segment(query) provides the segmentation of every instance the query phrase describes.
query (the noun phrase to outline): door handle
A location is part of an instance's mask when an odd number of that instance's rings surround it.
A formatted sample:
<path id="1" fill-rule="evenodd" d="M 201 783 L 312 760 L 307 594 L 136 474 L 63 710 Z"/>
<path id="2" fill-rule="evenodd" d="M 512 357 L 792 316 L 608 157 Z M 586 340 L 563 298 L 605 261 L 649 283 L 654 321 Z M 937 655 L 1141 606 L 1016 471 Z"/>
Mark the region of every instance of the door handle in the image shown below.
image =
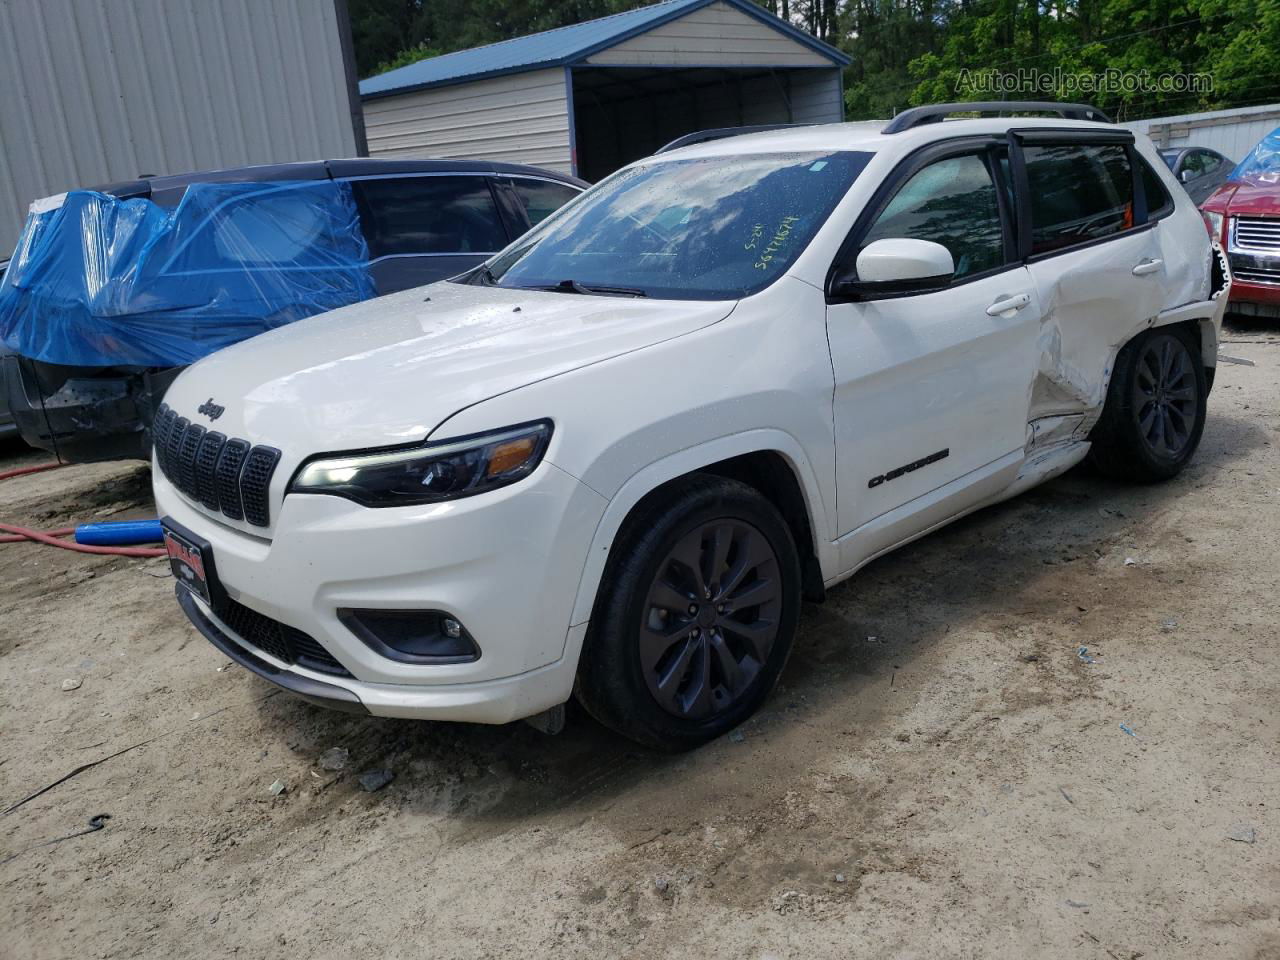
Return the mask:
<path id="1" fill-rule="evenodd" d="M 1142 261 L 1132 269 L 1132 274 L 1136 276 L 1140 276 L 1154 273 L 1160 270 L 1163 265 L 1162 259 L 1151 259 L 1150 258 Z"/>
<path id="2" fill-rule="evenodd" d="M 1030 304 L 1031 296 L 1025 293 L 1009 297 L 1001 298 L 986 308 L 986 315 L 994 317 L 1016 311 Z"/>

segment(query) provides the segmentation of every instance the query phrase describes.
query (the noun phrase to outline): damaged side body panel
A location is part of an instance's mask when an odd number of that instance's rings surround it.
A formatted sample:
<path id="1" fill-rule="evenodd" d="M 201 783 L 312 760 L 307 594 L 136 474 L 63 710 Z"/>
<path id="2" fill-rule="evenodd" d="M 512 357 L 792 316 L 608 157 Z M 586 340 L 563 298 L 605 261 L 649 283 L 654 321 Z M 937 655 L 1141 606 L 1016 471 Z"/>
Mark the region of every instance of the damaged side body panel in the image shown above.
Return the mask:
<path id="1" fill-rule="evenodd" d="M 1094 248 L 1092 256 L 1080 257 L 1065 272 L 1057 260 L 1054 269 L 1037 271 L 1037 264 L 1030 264 L 1041 297 L 1042 319 L 1038 341 L 1039 365 L 1030 389 L 1025 473 L 1045 464 L 1044 452 L 1080 443 L 1079 460 L 1088 452 L 1084 444 L 1102 412 L 1116 355 L 1122 347 L 1145 329 L 1177 323 L 1196 323 L 1199 327 L 1203 365 L 1211 370 L 1216 367 L 1218 335 L 1227 301 L 1229 275 L 1225 255 L 1216 241 L 1210 244 L 1199 219 L 1180 210 L 1144 232 Z M 1145 318 L 1123 328 L 1115 325 L 1117 315 Z M 1028 486 L 1048 477 L 1043 471 Z M 1137 272 L 1146 267 L 1151 276 Z"/>

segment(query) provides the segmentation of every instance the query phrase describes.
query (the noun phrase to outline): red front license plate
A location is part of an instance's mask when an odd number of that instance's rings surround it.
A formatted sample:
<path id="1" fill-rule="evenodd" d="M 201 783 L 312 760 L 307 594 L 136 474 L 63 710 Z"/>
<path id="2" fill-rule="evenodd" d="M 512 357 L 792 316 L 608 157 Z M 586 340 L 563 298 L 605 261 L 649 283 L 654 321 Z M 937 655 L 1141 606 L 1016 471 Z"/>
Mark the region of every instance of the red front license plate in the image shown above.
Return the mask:
<path id="1" fill-rule="evenodd" d="M 164 541 L 173 575 L 180 583 L 207 603 L 211 603 L 207 570 L 209 561 L 208 552 L 210 548 L 192 542 L 166 526 L 163 530 Z"/>

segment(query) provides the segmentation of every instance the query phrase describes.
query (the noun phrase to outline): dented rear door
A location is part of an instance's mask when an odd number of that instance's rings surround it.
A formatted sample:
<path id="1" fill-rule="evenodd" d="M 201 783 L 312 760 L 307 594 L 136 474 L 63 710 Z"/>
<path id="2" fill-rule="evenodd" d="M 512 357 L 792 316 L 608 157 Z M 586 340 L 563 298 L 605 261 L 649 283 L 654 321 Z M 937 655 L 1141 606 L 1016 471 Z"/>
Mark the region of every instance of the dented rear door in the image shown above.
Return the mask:
<path id="1" fill-rule="evenodd" d="M 1029 421 L 1044 421 L 1059 440 L 1078 439 L 1105 399 L 1111 364 L 1119 347 L 1162 309 L 1168 273 L 1152 224 L 1143 224 L 1135 204 L 1133 168 L 1125 136 L 1086 138 L 1048 134 L 1028 138 L 1021 144 L 1025 197 L 1024 231 L 1028 265 L 1038 293 L 1042 314 L 1038 341 L 1039 361 L 1030 399 Z"/>

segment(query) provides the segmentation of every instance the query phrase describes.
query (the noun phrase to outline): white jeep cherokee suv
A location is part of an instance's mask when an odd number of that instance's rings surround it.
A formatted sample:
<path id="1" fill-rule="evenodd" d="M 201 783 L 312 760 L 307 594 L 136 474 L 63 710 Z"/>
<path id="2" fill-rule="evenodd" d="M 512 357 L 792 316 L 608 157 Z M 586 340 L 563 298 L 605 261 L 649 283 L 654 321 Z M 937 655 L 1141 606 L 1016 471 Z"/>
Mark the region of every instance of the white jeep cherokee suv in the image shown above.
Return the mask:
<path id="1" fill-rule="evenodd" d="M 184 610 L 199 630 L 228 656 L 277 684 L 324 705 L 377 715 L 497 723 L 527 718 L 553 726 L 572 694 L 602 723 L 646 745 L 686 749 L 730 729 L 756 710 L 779 678 L 793 642 L 800 607 L 874 558 L 966 513 L 1024 491 L 1089 457 L 1108 474 L 1145 482 L 1175 476 L 1200 440 L 1224 303 L 1223 276 L 1198 211 L 1148 141 L 1072 105 L 1009 105 L 1059 116 L 942 120 L 972 104 L 917 108 L 883 124 L 837 124 L 704 138 L 637 162 L 605 179 L 469 275 L 351 306 L 253 338 L 197 363 L 171 386 L 155 427 L 155 490 Z"/>

